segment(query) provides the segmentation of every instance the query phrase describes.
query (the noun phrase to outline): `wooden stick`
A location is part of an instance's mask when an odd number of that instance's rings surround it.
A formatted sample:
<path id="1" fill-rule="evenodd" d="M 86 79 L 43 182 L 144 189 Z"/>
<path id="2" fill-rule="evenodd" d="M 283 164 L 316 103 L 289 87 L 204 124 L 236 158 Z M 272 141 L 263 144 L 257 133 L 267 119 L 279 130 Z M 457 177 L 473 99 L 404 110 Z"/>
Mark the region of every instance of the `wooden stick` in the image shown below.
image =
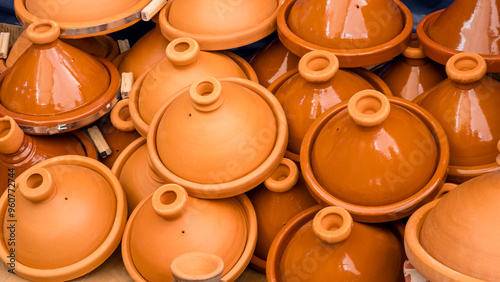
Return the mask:
<path id="1" fill-rule="evenodd" d="M 117 40 L 118 45 L 119 47 L 120 53 L 123 53 L 129 50 L 130 48 L 130 44 L 128 40 L 129 39 L 125 39 L 123 40 Z"/>
<path id="2" fill-rule="evenodd" d="M 8 55 L 9 47 L 9 43 L 10 33 L 8 32 L 1 32 L 0 35 L 0 59 L 7 59 Z"/>
<path id="3" fill-rule="evenodd" d="M 165 0 L 152 0 L 141 12 L 141 16 L 142 20 L 147 21 L 151 20 L 151 18 L 155 15 L 166 5 L 167 1 Z"/>
<path id="4" fill-rule="evenodd" d="M 134 82 L 133 72 L 123 72 L 121 75 L 121 87 L 120 92 L 121 90 L 121 95 L 122 99 L 126 99 L 129 98 L 129 95 Z"/>
<path id="5" fill-rule="evenodd" d="M 99 126 L 95 125 L 94 126 L 87 129 L 87 131 L 89 134 L 96 148 L 99 153 L 101 158 L 105 158 L 113 153 L 112 152 L 112 151 L 98 127 Z"/>

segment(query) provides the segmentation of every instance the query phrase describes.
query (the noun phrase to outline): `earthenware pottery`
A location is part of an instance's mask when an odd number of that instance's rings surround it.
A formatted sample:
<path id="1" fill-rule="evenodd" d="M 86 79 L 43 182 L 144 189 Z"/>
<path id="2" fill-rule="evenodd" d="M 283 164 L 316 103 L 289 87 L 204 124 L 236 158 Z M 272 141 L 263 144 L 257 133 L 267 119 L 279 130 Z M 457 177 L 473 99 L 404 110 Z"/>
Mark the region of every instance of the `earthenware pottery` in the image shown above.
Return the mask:
<path id="1" fill-rule="evenodd" d="M 476 177 L 461 184 L 441 198 L 426 205 L 417 210 L 408 220 L 405 233 L 405 247 L 406 253 L 411 263 L 419 273 L 431 281 L 500 281 L 500 273 L 497 268 L 500 263 L 500 229 L 498 223 L 498 218 L 500 195 L 498 187 L 500 183 L 500 172 L 494 172 Z"/>
<path id="2" fill-rule="evenodd" d="M 405 259 L 403 245 L 398 239 L 397 230 L 381 224 L 367 224 L 355 222 L 345 209 L 338 207 L 330 207 L 322 208 L 317 205 L 306 210 L 291 219 L 279 232 L 271 247 L 267 262 L 267 281 L 332 281 L 332 277 L 339 281 L 403 281 L 402 267 Z"/>
<path id="3" fill-rule="evenodd" d="M 398 60 L 384 68 L 380 71 L 379 75 L 391 90 L 393 95 L 411 101 L 417 96 L 430 89 L 446 78 L 446 74 L 444 66 L 438 64 L 427 58 L 420 48 L 419 43 L 416 37 L 416 34 L 412 34 L 410 44 L 405 50 L 402 55 Z"/>
<path id="4" fill-rule="evenodd" d="M 301 149 L 301 157 L 300 161 L 303 175 L 308 187 L 315 198 L 323 204 L 340 206 L 349 211 L 355 220 L 362 222 L 382 222 L 396 220 L 409 215 L 420 206 L 433 199 L 445 181 L 449 158 L 449 146 L 444 131 L 435 118 L 423 109 L 413 103 L 397 97 L 387 97 L 374 90 L 363 90 L 354 95 L 349 101 L 334 106 L 314 122 L 306 134 Z"/>
<path id="5" fill-rule="evenodd" d="M 219 282 L 224 269 L 224 264 L 222 259 L 218 256 L 206 253 L 192 252 L 194 253 L 186 253 L 174 259 L 170 267 L 171 272 L 177 282 Z"/>
<path id="6" fill-rule="evenodd" d="M 411 13 L 405 5 L 398 0 L 373 0 L 367 1 L 347 0 L 337 1 L 313 0 L 286 0 L 279 10 L 277 18 L 278 34 L 285 47 L 298 56 L 302 56 L 312 50 L 325 50 L 333 53 L 338 57 L 341 67 L 357 67 L 368 66 L 388 61 L 403 52 L 408 44 L 413 24 L 413 19 Z"/>
<path id="7" fill-rule="evenodd" d="M 165 184 L 163 180 L 157 176 L 155 172 L 152 170 L 148 155 L 146 143 L 146 138 L 140 137 L 125 148 L 116 160 L 112 168 L 112 172 L 117 176 L 121 184 L 126 195 L 128 209 L 130 214 L 141 201 L 148 196 L 149 196 L 161 186 Z"/>
<path id="8" fill-rule="evenodd" d="M 285 48 L 279 39 L 275 39 L 256 53 L 249 61 L 256 73 L 260 84 L 267 87 L 279 77 L 290 70 L 297 68 L 298 64 L 300 58 Z"/>
<path id="9" fill-rule="evenodd" d="M 103 1 L 97 0 L 50 1 L 36 0 L 14 0 L 14 7 L 17 17 L 23 26 L 27 26 L 42 19 L 46 19 L 56 21 L 61 28 L 61 38 L 81 38 L 106 34 L 123 29 L 137 22 L 141 19 L 141 10 L 152 1 L 150 0 L 124 0 L 120 1 L 108 0 Z"/>
<path id="10" fill-rule="evenodd" d="M 147 138 L 149 155 L 155 171 L 164 181 L 181 184 L 193 196 L 203 198 L 221 198 L 234 196 L 246 192 L 266 180 L 279 165 L 285 153 L 288 134 L 286 118 L 282 108 L 274 95 L 262 86 L 249 80 L 237 78 L 224 78 L 218 79 L 206 76 L 197 80 L 189 86 L 180 91 L 162 106 L 153 119 Z"/>
<path id="11" fill-rule="evenodd" d="M 500 47 L 498 29 L 500 28 L 500 24 L 497 19 L 500 9 L 499 1 L 493 0 L 478 0 L 474 1 L 466 0 L 456 0 L 446 9 L 437 11 L 426 16 L 419 23 L 417 27 L 417 34 L 421 43 L 422 49 L 426 56 L 439 63 L 445 65 L 450 57 L 461 52 L 471 52 L 480 54 L 486 61 L 489 73 L 495 73 L 500 72 Z"/>
<path id="12" fill-rule="evenodd" d="M 174 184 L 167 184 L 159 188 L 137 206 L 127 223 L 122 241 L 122 253 L 125 266 L 134 281 L 172 281 L 173 277 L 169 267 L 174 259 L 185 253 L 196 252 L 201 252 L 219 256 L 224 261 L 223 281 L 234 281 L 244 270 L 248 264 L 255 247 L 257 235 L 257 223 L 253 207 L 245 195 L 224 199 L 208 200 L 191 197 L 181 186 Z"/>
<path id="13" fill-rule="evenodd" d="M 171 41 L 181 37 L 191 37 L 199 43 L 202 50 L 225 50 L 243 46 L 257 41 L 272 33 L 276 28 L 276 18 L 279 6 L 281 1 L 277 0 L 233 1 L 225 1 L 213 0 L 201 2 L 194 0 L 189 0 L 175 1 L 168 1 L 166 6 L 162 9 L 159 15 L 159 19 L 162 32 L 167 39 Z"/>
<path id="14" fill-rule="evenodd" d="M 450 163 L 448 181 L 456 183 L 460 183 L 466 180 L 485 173 L 500 169 L 495 160 L 498 153 L 496 146 L 500 136 L 500 122 L 497 117 L 497 112 L 500 105 L 500 97 L 497 92 L 500 91 L 500 82 L 485 75 L 487 66 L 483 58 L 479 55 L 472 53 L 464 52 L 453 56 L 447 63 L 446 68 L 448 78 L 432 89 L 418 96 L 414 101 L 427 110 L 434 116 L 444 128 L 450 144 Z"/>
<path id="15" fill-rule="evenodd" d="M 64 281 L 74 279 L 90 272 L 106 260 L 113 252 L 119 244 L 126 223 L 126 200 L 118 180 L 104 164 L 87 157 L 73 155 L 54 157 L 37 164 L 24 172 L 15 179 L 15 186 L 0 198 L 0 215 L 2 219 L 3 239 L 0 244 L 0 254 L 5 264 L 11 263 L 8 256 L 15 255 L 15 273 L 24 278 L 36 281 Z M 15 246 L 11 244 L 12 232 L 15 236 Z M 10 204 L 15 197 L 15 208 Z"/>
<path id="16" fill-rule="evenodd" d="M 354 94 L 364 89 L 375 89 L 381 91 L 388 96 L 392 96 L 391 91 L 379 77 L 369 71 L 362 69 L 339 69 L 339 63 L 337 57 L 332 53 L 322 50 L 316 50 L 308 53 L 301 58 L 297 69 L 288 72 L 277 79 L 268 88 L 277 98 L 285 111 L 289 128 L 289 138 L 286 157 L 298 162 L 300 158 L 300 149 L 303 138 L 313 121 L 331 107 L 343 101 L 347 101 Z"/>
<path id="17" fill-rule="evenodd" d="M 18 59 L 14 65 L 0 76 L 0 115 L 11 116 L 27 134 L 47 134 L 60 133 L 77 129 L 93 122 L 108 112 L 117 100 L 117 95 L 120 85 L 120 79 L 118 71 L 109 61 L 92 56 L 77 48 L 58 40 L 59 28 L 55 22 L 45 20 L 34 23 L 26 29 L 27 38 L 34 43 Z"/>
<path id="18" fill-rule="evenodd" d="M 7 59 L 5 61 L 5 69 L 0 71 L 2 71 L 2 72 L 11 67 L 17 60 L 32 44 L 32 42 L 28 39 L 26 35 L 26 31 L 24 30 L 17 39 L 14 43 L 9 52 Z"/>
<path id="19" fill-rule="evenodd" d="M 107 59 L 108 61 L 112 61 L 119 53 L 119 48 L 117 42 L 110 37 L 106 35 L 102 36 L 99 36 L 83 38 L 75 39 L 60 39 L 69 44 L 79 48 L 90 54 L 98 57 Z"/>
<path id="20" fill-rule="evenodd" d="M 256 211 L 258 227 L 257 245 L 253 256 L 250 265 L 253 269 L 265 274 L 266 270 L 266 261 L 268 252 L 272 242 L 278 232 L 286 223 L 291 218 L 302 211 L 312 206 L 317 205 L 317 203 L 308 191 L 298 169 L 297 165 L 293 161 L 284 158 L 277 170 L 262 184 L 255 188 L 247 192 L 247 194 L 251 201 Z"/>
<path id="21" fill-rule="evenodd" d="M 221 53 L 200 51 L 198 43 L 192 39 L 188 38 L 180 38 L 171 42 L 166 49 L 166 57 L 153 66 L 148 72 L 143 74 L 135 81 L 130 93 L 129 106 L 131 117 L 134 125 L 138 132 L 146 136 L 153 117 L 160 107 L 171 97 L 178 91 L 184 87 L 190 85 L 194 80 L 207 75 L 218 77 L 235 77 L 246 78 L 258 81 L 255 72 L 247 62 L 240 57 L 228 52 Z"/>

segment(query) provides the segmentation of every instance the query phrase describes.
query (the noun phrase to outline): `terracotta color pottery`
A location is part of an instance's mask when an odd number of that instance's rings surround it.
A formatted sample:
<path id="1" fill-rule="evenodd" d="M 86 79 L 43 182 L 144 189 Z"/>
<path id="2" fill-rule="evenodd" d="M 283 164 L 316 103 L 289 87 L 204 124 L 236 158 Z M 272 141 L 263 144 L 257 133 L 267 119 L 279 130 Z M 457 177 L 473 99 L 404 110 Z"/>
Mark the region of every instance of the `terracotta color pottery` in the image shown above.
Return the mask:
<path id="1" fill-rule="evenodd" d="M 170 267 L 172 274 L 177 282 L 219 282 L 224 269 L 224 264 L 222 259 L 218 256 L 205 253 L 194 252 L 184 254 L 174 259 Z"/>
<path id="2" fill-rule="evenodd" d="M 333 53 L 338 57 L 341 67 L 362 67 L 386 62 L 402 53 L 408 44 L 413 24 L 413 19 L 411 13 L 405 5 L 398 0 L 375 0 L 365 1 L 349 0 L 335 1 L 315 0 L 311 1 L 301 0 L 286 0 L 279 10 L 277 18 L 278 34 L 285 47 L 298 56 L 302 56 L 312 50 L 325 50 Z"/>
<path id="3" fill-rule="evenodd" d="M 281 229 L 271 247 L 267 263 L 267 281 L 332 281 L 333 278 L 337 281 L 404 281 L 402 269 L 405 258 L 402 244 L 397 237 L 399 230 L 390 228 L 388 225 L 359 223 L 354 221 L 345 209 L 338 207 L 327 207 L 322 209 L 317 205 L 304 211 L 293 218 Z"/>
<path id="4" fill-rule="evenodd" d="M 342 207 L 349 211 L 355 220 L 362 222 L 380 222 L 396 220 L 409 215 L 420 206 L 433 199 L 445 181 L 449 158 L 449 147 L 445 132 L 436 119 L 423 109 L 413 103 L 397 97 L 387 97 L 374 90 L 363 90 L 354 95 L 348 102 L 344 102 L 330 109 L 313 123 L 307 133 L 302 144 L 300 161 L 303 175 L 308 187 L 315 198 L 323 204 Z"/>
<path id="5" fill-rule="evenodd" d="M 415 34 L 412 34 L 412 40 L 409 45 L 402 54 L 401 58 L 392 64 L 382 69 L 379 75 L 391 90 L 394 96 L 403 98 L 410 101 L 414 100 L 417 96 L 430 89 L 446 78 L 445 68 L 441 65 L 429 60 L 422 51 Z"/>
<path id="6" fill-rule="evenodd" d="M 2 220 L 2 237 L 0 251 L 4 264 L 12 263 L 7 256 L 15 255 L 15 273 L 24 278 L 36 281 L 57 281 L 70 280 L 87 274 L 104 262 L 113 252 L 119 244 L 126 221 L 126 205 L 125 196 L 117 179 L 106 166 L 95 160 L 86 157 L 73 155 L 74 156 L 58 156 L 39 163 L 27 170 L 15 179 L 15 187 L 2 195 L 0 207 Z M 15 246 L 11 244 L 12 231 L 15 235 Z M 12 198 L 15 198 L 15 212 L 11 208 Z M 13 224 L 15 230 L 9 229 Z"/>
<path id="7" fill-rule="evenodd" d="M 495 162 L 498 152 L 496 146 L 500 136 L 500 124 L 497 113 L 500 103 L 500 97 L 497 92 L 500 91 L 500 82 L 486 75 L 486 63 L 480 55 L 465 52 L 453 56 L 446 65 L 446 71 L 449 78 L 442 82 L 432 89 L 417 97 L 414 101 L 427 110 L 434 116 L 444 128 L 450 144 L 450 163 L 448 181 L 458 183 L 482 174 L 500 169 L 499 165 Z"/>
<path id="8" fill-rule="evenodd" d="M 297 68 L 300 58 L 285 48 L 279 39 L 275 39 L 256 53 L 250 60 L 251 65 L 255 71 L 259 80 L 259 83 L 265 87 L 267 87 L 283 74 L 293 69 Z"/>
<path id="9" fill-rule="evenodd" d="M 108 60 L 96 58 L 75 47 L 58 40 L 59 28 L 55 22 L 47 21 L 40 21 L 29 26 L 26 31 L 28 37 L 33 43 L 11 68 L 0 76 L 0 115 L 11 116 L 27 134 L 47 134 L 60 133 L 80 128 L 93 122 L 108 112 L 117 100 L 117 95 L 120 85 L 120 79 L 118 71 Z"/>
<path id="10" fill-rule="evenodd" d="M 463 183 L 448 193 L 438 201 L 434 201 L 418 209 L 408 220 L 405 233 L 405 249 L 411 263 L 419 273 L 431 281 L 500 281 L 500 273 L 498 267 L 500 263 L 500 231 L 498 223 L 498 215 L 500 196 L 499 190 L 500 180 L 500 172 L 492 172 L 467 181 Z"/>
<path id="11" fill-rule="evenodd" d="M 371 72 L 363 69 L 339 69 L 339 63 L 337 57 L 332 53 L 322 50 L 316 50 L 308 53 L 301 58 L 297 69 L 288 72 L 277 79 L 268 89 L 273 92 L 285 111 L 289 128 L 289 139 L 286 157 L 298 162 L 300 158 L 300 148 L 305 134 L 314 120 L 330 108 L 339 103 L 347 100 L 357 92 L 366 89 L 375 89 L 382 92 L 388 96 L 392 96 L 391 92 L 382 80 Z"/>
<path id="12" fill-rule="evenodd" d="M 147 136 L 149 155 L 155 171 L 163 180 L 183 185 L 190 195 L 201 198 L 223 198 L 242 194 L 266 180 L 279 165 L 285 153 L 288 133 L 285 115 L 278 101 L 267 89 L 256 83 L 245 79 L 203 77 L 179 92 L 163 105 L 154 118 Z"/>
<path id="13" fill-rule="evenodd" d="M 276 18 L 279 6 L 281 1 L 277 0 L 233 1 L 225 1 L 213 0 L 201 2 L 194 0 L 183 0 L 181 1 L 169 1 L 165 7 L 160 11 L 159 18 L 162 33 L 170 41 L 183 37 L 188 37 L 192 38 L 198 42 L 202 50 L 224 50 L 244 46 L 264 38 L 276 29 Z"/>
<path id="14" fill-rule="evenodd" d="M 180 38 L 171 42 L 166 49 L 166 58 L 157 63 L 146 73 L 142 75 L 135 81 L 130 93 L 129 107 L 133 123 L 140 134 L 146 136 L 153 117 L 163 104 L 179 90 L 189 85 L 199 78 L 208 75 L 218 77 L 232 77 L 247 78 L 257 82 L 258 80 L 254 71 L 248 63 L 240 57 L 228 52 L 221 53 L 200 51 L 198 43 L 194 40 L 189 38 Z"/>
<path id="15" fill-rule="evenodd" d="M 244 195 L 231 198 L 212 200 L 199 199 L 189 196 L 181 186 L 174 184 L 163 185 L 137 206 L 127 223 L 122 242 L 122 254 L 126 269 L 134 281 L 172 281 L 173 277 L 169 267 L 176 258 L 186 253 L 201 252 L 219 256 L 224 261 L 224 269 L 222 279 L 226 281 L 234 281 L 244 270 L 248 264 L 255 247 L 257 235 L 257 224 L 254 210 L 248 198 Z"/>
<path id="16" fill-rule="evenodd" d="M 56 156 L 65 155 L 80 155 L 92 158 L 97 160 L 97 153 L 94 145 L 89 137 L 80 130 L 74 131 L 70 133 L 51 136 L 33 136 L 25 135 L 13 119 L 7 116 L 0 118 L 0 169 L 5 172 L 12 168 L 15 172 L 14 175 L 19 175 L 37 163 Z M 0 190 L 3 192 L 8 186 L 8 175 L 5 173 L 0 176 Z"/>
<path id="17" fill-rule="evenodd" d="M 417 27 L 417 34 L 421 43 L 423 52 L 431 59 L 441 64 L 445 65 L 449 58 L 461 52 L 471 52 L 480 54 L 485 59 L 489 73 L 496 73 L 500 72 L 500 36 L 498 32 L 500 25 L 497 19 L 500 11 L 499 1 L 493 0 L 470 1 L 468 0 L 456 0 L 446 9 L 437 11 L 426 16 L 419 23 Z"/>
<path id="18" fill-rule="evenodd" d="M 308 191 L 295 163 L 290 160 L 285 158 L 273 174 L 264 183 L 249 191 L 247 193 L 256 211 L 258 227 L 257 245 L 253 256 L 250 265 L 253 269 L 265 274 L 266 270 L 266 261 L 268 252 L 272 242 L 278 232 L 287 222 L 291 218 L 302 211 L 312 206 L 317 205 L 317 203 Z"/>
<path id="19" fill-rule="evenodd" d="M 100 36 L 83 38 L 75 39 L 62 39 L 62 41 L 79 48 L 92 55 L 98 57 L 107 59 L 108 61 L 112 61 L 119 53 L 119 48 L 117 42 L 110 37 L 105 35 L 106 36 Z"/>
<path id="20" fill-rule="evenodd" d="M 137 22 L 141 19 L 141 10 L 152 1 L 150 0 L 126 0 L 116 1 L 104 0 L 106 1 L 92 0 L 54 1 L 51 2 L 39 0 L 14 0 L 14 6 L 16 15 L 23 26 L 27 26 L 40 20 L 45 19 L 56 21 L 61 28 L 61 38 L 80 38 L 101 35 L 111 33 L 125 28 Z"/>

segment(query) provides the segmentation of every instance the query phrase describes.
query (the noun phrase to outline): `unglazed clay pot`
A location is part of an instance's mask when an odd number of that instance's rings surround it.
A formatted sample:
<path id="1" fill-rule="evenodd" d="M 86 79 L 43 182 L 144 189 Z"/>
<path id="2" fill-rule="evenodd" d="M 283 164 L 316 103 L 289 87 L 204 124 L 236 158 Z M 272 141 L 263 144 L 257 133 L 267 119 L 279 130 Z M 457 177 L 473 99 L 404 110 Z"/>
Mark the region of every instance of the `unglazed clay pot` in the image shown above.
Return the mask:
<path id="1" fill-rule="evenodd" d="M 411 263 L 419 273 L 431 281 L 500 281 L 500 273 L 498 267 L 500 263 L 500 231 L 498 220 L 500 193 L 498 188 L 500 184 L 500 172 L 492 172 L 467 181 L 463 183 L 448 193 L 438 201 L 434 201 L 418 209 L 408 220 L 405 233 L 405 250 Z"/>
<path id="2" fill-rule="evenodd" d="M 0 215 L 2 219 L 2 239 L 0 245 L 0 253 L 5 264 L 10 262 L 8 256 L 12 253 L 13 245 L 9 244 L 10 232 L 15 232 L 15 273 L 24 278 L 36 281 L 60 281 L 74 279 L 92 271 L 107 259 L 119 244 L 126 221 L 126 203 L 125 196 L 117 179 L 106 166 L 95 160 L 86 157 L 73 155 L 74 156 L 58 156 L 39 163 L 27 170 L 15 179 L 15 188 L 3 194 L 0 200 Z M 11 210 L 10 199 L 15 197 L 15 211 Z M 15 223 L 15 231 L 7 228 Z"/>
<path id="3" fill-rule="evenodd" d="M 423 52 L 431 59 L 441 64 L 445 65 L 450 57 L 461 52 L 471 52 L 480 54 L 486 60 L 489 73 L 495 73 L 500 72 L 500 36 L 498 32 L 500 25 L 497 19 L 500 12 L 500 6 L 497 0 L 456 0 L 446 9 L 437 11 L 428 15 L 420 21 L 417 27 L 417 34 L 421 43 Z"/>
<path id="4" fill-rule="evenodd" d="M 26 31 L 28 39 L 34 43 L 18 59 L 14 65 L 0 76 L 0 115 L 11 116 L 27 134 L 47 134 L 60 133 L 80 128 L 93 122 L 108 112 L 117 100 L 117 95 L 120 85 L 119 73 L 108 60 L 96 58 L 75 47 L 58 40 L 59 28 L 55 22 L 49 21 L 39 21 L 29 26 Z"/>
<path id="5" fill-rule="evenodd" d="M 175 1 L 168 1 L 166 6 L 162 9 L 159 15 L 160 24 L 162 32 L 168 40 L 172 40 L 182 37 L 189 37 L 198 41 L 202 50 L 225 50 L 243 46 L 257 41 L 272 33 L 276 28 L 276 18 L 279 6 L 281 1 L 277 0 L 231 1 L 225 1 L 213 0 L 200 2 L 195 0 L 187 0 Z"/>
<path id="6" fill-rule="evenodd" d="M 413 19 L 411 13 L 405 5 L 398 0 L 373 0 L 367 1 L 349 0 L 335 1 L 315 0 L 311 1 L 303 0 L 287 0 L 280 8 L 277 18 L 278 34 L 285 47 L 300 57 L 312 50 L 324 50 L 334 53 L 339 59 L 340 67 L 359 67 L 372 65 L 388 61 L 403 52 L 409 42 L 410 35 L 413 25 Z"/>
<path id="7" fill-rule="evenodd" d="M 204 77 L 199 79 L 189 86 L 180 91 L 162 106 L 153 119 L 147 138 L 149 155 L 155 171 L 164 181 L 181 184 L 193 196 L 203 198 L 221 198 L 234 196 L 246 192 L 266 180 L 279 165 L 285 153 L 288 134 L 286 119 L 282 108 L 276 98 L 266 89 L 257 83 L 245 79 Z"/>
<path id="8" fill-rule="evenodd" d="M 422 51 L 415 34 L 412 34 L 412 40 L 409 45 L 402 54 L 401 58 L 392 64 L 382 69 L 379 75 L 391 90 L 393 95 L 397 97 L 401 97 L 407 100 L 412 101 L 419 95 L 430 89 L 446 78 L 445 68 L 441 65 L 429 60 Z"/>
<path id="9" fill-rule="evenodd" d="M 343 101 L 347 101 L 354 94 L 365 89 L 375 89 L 382 92 L 388 96 L 392 96 L 391 92 L 382 80 L 371 72 L 364 69 L 339 69 L 339 62 L 335 54 L 322 50 L 316 50 L 308 53 L 301 58 L 297 69 L 288 72 L 277 79 L 268 89 L 273 92 L 285 111 L 289 128 L 289 138 L 286 157 L 298 162 L 300 158 L 300 148 L 305 134 L 314 120 L 330 108 Z"/>
<path id="10" fill-rule="evenodd" d="M 355 222 L 344 208 L 336 207 L 326 207 L 314 206 L 304 211 L 293 218 L 279 232 L 271 247 L 267 263 L 267 279 L 272 282 L 301 281 L 360 281 L 404 281 L 402 269 L 405 258 L 402 243 L 398 238 L 399 228 L 392 228 L 387 225 L 375 224 L 366 224 Z"/>
<path id="11" fill-rule="evenodd" d="M 186 253 L 174 259 L 170 267 L 171 272 L 177 282 L 219 282 L 224 269 L 224 264 L 222 259 L 218 256 L 206 253 L 195 252 L 191 253 Z"/>
<path id="12" fill-rule="evenodd" d="M 277 38 L 260 50 L 250 59 L 250 63 L 257 75 L 260 84 L 267 87 L 283 74 L 293 69 L 297 68 L 300 58 L 285 48 L 281 41 Z"/>
<path id="13" fill-rule="evenodd" d="M 397 97 L 388 98 L 376 90 L 363 90 L 354 95 L 349 101 L 337 105 L 326 112 L 312 124 L 303 141 L 300 161 L 303 174 L 308 187 L 317 200 L 324 204 L 340 206 L 348 210 L 357 221 L 366 222 L 380 222 L 396 220 L 409 215 L 420 206 L 433 199 L 445 181 L 449 157 L 449 147 L 445 132 L 436 119 L 423 109 L 413 103 Z"/>
<path id="14" fill-rule="evenodd" d="M 256 211 L 258 227 L 257 245 L 253 256 L 250 265 L 253 269 L 265 274 L 266 270 L 266 261 L 270 246 L 276 235 L 279 231 L 287 222 L 291 218 L 302 211 L 312 206 L 317 205 L 317 203 L 308 191 L 295 163 L 288 159 L 283 159 L 277 170 L 264 183 L 249 191 L 247 193 Z"/>
<path id="15" fill-rule="evenodd" d="M 199 199 L 189 196 L 181 186 L 174 184 L 168 184 L 161 187 L 137 206 L 127 223 L 122 242 L 122 254 L 126 269 L 134 281 L 172 281 L 173 277 L 169 267 L 175 258 L 185 253 L 196 252 L 201 252 L 219 256 L 224 261 L 223 281 L 233 281 L 242 273 L 249 262 L 255 247 L 257 235 L 257 224 L 254 209 L 247 197 L 243 195 L 231 198 L 212 200 Z"/>
<path id="16" fill-rule="evenodd" d="M 482 174 L 500 169 L 499 165 L 495 162 L 498 152 L 496 148 L 497 143 L 500 138 L 500 124 L 497 113 L 500 106 L 500 97 L 498 93 L 500 89 L 500 82 L 485 75 L 487 66 L 483 58 L 477 54 L 464 52 L 453 56 L 447 63 L 446 68 L 448 78 L 429 91 L 417 97 L 414 101 L 434 115 L 446 132 L 450 145 L 450 163 L 448 181 L 459 183 Z"/>

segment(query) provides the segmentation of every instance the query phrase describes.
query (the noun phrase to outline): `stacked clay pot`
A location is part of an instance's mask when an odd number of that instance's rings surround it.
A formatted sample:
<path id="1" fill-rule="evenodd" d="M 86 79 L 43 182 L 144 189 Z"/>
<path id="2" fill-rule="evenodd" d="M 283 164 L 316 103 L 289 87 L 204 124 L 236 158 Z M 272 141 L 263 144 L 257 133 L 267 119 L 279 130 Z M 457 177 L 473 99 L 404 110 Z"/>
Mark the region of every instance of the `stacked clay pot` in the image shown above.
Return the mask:
<path id="1" fill-rule="evenodd" d="M 172 274 L 177 282 L 194 282 L 198 281 L 209 282 L 220 282 L 224 268 L 224 263 L 222 259 L 215 255 L 199 252 L 194 252 L 181 255 L 173 260 L 170 269 Z"/>

